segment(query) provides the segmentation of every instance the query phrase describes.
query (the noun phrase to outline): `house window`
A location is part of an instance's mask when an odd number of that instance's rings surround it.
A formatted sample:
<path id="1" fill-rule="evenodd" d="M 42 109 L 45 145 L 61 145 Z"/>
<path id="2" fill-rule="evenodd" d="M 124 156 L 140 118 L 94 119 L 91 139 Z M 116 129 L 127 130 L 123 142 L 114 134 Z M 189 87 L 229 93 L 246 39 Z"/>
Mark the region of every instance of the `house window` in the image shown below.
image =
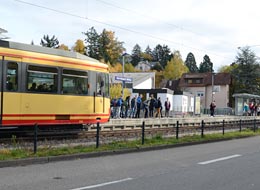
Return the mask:
<path id="1" fill-rule="evenodd" d="M 197 92 L 197 96 L 199 97 L 203 97 L 204 95 L 204 93 L 202 92 Z"/>
<path id="2" fill-rule="evenodd" d="M 192 79 L 186 79 L 186 83 L 188 84 L 192 84 Z"/>
<path id="3" fill-rule="evenodd" d="M 202 82 L 202 80 L 200 79 L 196 79 L 195 82 L 197 84 L 201 84 Z"/>

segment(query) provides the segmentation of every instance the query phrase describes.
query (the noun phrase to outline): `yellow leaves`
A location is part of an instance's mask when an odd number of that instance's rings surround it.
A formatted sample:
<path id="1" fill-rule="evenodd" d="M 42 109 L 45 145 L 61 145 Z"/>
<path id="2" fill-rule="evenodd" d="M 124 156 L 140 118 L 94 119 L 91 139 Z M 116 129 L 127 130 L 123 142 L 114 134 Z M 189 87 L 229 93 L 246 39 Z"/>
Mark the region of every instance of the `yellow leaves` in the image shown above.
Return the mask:
<path id="1" fill-rule="evenodd" d="M 187 73 L 189 70 L 185 65 L 183 61 L 179 52 L 177 51 L 175 52 L 173 57 L 167 64 L 164 71 L 164 75 L 166 79 L 173 79 L 175 80 L 181 77 L 183 73 Z"/>
<path id="2" fill-rule="evenodd" d="M 80 54 L 84 54 L 85 52 L 85 46 L 83 41 L 78 39 L 76 42 L 74 47 L 73 48 L 74 51 L 80 53 Z"/>
<path id="3" fill-rule="evenodd" d="M 66 44 L 61 44 L 58 48 L 59 49 L 70 51 L 69 50 L 68 46 L 64 45 Z"/>
<path id="4" fill-rule="evenodd" d="M 122 72 L 122 65 L 119 63 L 117 63 L 113 66 L 110 65 L 112 64 L 108 64 L 109 66 L 109 72 Z"/>
<path id="5" fill-rule="evenodd" d="M 110 87 L 110 95 L 111 99 L 114 98 L 119 98 L 122 94 L 122 83 L 117 83 L 115 84 L 111 84 Z M 124 101 L 126 97 L 129 96 L 130 96 L 130 91 L 128 89 L 124 88 L 124 95 L 123 99 Z"/>

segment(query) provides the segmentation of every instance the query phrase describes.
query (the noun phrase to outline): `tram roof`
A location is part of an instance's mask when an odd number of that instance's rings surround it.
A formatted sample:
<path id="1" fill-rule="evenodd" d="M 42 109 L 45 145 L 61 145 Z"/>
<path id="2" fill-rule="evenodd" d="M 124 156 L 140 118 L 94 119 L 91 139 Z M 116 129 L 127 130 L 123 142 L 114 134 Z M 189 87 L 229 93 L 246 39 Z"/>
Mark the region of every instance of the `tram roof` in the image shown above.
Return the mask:
<path id="1" fill-rule="evenodd" d="M 51 48 L 39 46 L 37 45 L 32 45 L 21 43 L 9 41 L 0 40 L 0 47 L 4 47 L 7 48 L 20 50 L 34 52 L 48 54 L 53 55 L 66 57 L 78 59 L 91 61 L 94 62 L 100 62 L 97 60 L 81 54 L 77 52 L 73 52 L 64 50 Z"/>

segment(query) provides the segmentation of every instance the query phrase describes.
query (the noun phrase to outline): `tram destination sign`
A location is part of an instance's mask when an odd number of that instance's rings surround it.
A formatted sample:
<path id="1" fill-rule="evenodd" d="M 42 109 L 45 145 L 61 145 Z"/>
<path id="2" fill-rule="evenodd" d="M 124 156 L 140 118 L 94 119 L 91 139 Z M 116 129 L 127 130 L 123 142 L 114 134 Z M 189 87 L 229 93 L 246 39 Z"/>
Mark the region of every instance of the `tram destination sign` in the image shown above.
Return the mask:
<path id="1" fill-rule="evenodd" d="M 134 79 L 120 76 L 115 76 L 115 80 L 127 82 L 131 83 L 132 82 L 134 81 L 132 80 Z"/>

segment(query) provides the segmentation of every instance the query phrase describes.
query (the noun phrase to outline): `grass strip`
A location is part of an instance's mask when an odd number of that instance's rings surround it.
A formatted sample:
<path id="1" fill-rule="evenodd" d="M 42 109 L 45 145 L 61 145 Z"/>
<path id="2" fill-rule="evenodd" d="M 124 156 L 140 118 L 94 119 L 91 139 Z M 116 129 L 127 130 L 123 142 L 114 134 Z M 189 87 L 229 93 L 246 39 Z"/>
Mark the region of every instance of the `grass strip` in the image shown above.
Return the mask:
<path id="1" fill-rule="evenodd" d="M 220 133 L 209 134 L 205 134 L 203 139 L 200 135 L 189 135 L 180 137 L 177 140 L 175 137 L 165 138 L 160 134 L 158 134 L 150 138 L 145 139 L 144 145 L 141 144 L 141 140 L 113 142 L 100 145 L 99 149 L 93 145 L 89 146 L 85 146 L 81 145 L 75 146 L 68 145 L 68 146 L 59 148 L 55 147 L 51 147 L 39 148 L 36 154 L 34 154 L 32 149 L 19 148 L 19 144 L 14 143 L 14 148 L 10 149 L 0 149 L 0 160 L 12 160 L 25 158 L 42 157 L 46 157 L 63 155 L 67 155 L 83 153 L 87 153 L 107 151 L 113 151 L 125 149 L 135 149 L 133 148 L 139 149 L 143 147 L 148 147 L 166 145 L 183 144 L 218 140 L 233 139 L 237 138 L 255 136 L 260 135 L 260 129 L 255 132 L 251 130 L 247 129 L 248 130 L 242 130 L 242 132 L 227 132 L 223 135 Z"/>

